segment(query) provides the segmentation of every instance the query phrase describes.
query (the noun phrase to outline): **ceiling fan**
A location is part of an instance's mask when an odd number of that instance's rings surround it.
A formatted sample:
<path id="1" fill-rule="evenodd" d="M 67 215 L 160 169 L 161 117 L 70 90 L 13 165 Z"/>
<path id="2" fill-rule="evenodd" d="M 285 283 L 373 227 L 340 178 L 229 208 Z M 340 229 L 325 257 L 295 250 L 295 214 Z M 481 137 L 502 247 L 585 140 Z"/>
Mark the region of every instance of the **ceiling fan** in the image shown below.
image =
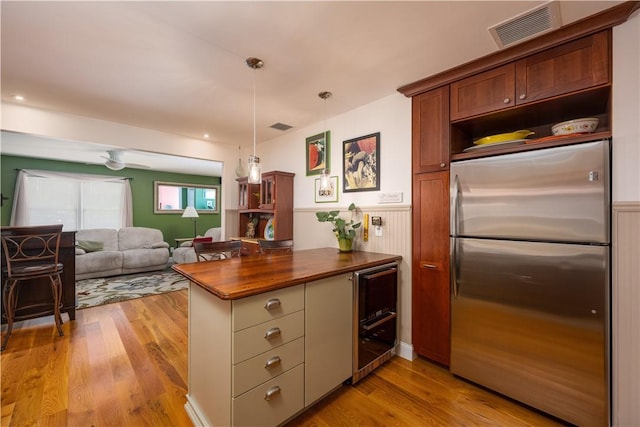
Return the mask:
<path id="1" fill-rule="evenodd" d="M 126 167 L 137 168 L 143 168 L 147 169 L 150 167 L 146 165 L 137 164 L 133 163 L 125 163 L 122 156 L 123 153 L 122 150 L 107 150 L 108 156 L 100 156 L 105 159 L 104 165 L 109 169 L 114 170 L 120 170 Z"/>

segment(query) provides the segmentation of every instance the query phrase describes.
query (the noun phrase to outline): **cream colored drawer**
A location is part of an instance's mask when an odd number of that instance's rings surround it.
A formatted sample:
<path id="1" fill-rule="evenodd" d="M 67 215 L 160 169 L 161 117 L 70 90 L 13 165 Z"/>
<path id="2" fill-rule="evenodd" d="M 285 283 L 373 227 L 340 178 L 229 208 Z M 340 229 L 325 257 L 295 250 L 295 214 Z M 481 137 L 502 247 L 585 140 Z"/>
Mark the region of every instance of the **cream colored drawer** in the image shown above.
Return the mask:
<path id="1" fill-rule="evenodd" d="M 237 426 L 276 426 L 303 409 L 304 401 L 304 364 L 300 365 L 232 400 L 232 425 Z"/>
<path id="2" fill-rule="evenodd" d="M 233 366 L 233 396 L 236 397 L 241 394 L 256 386 L 274 378 L 299 364 L 304 362 L 304 338 L 302 337 L 269 351 L 260 354 L 241 363 Z"/>
<path id="3" fill-rule="evenodd" d="M 233 301 L 232 312 L 232 326 L 234 332 L 298 311 L 304 308 L 304 284 L 290 287 L 253 296 L 236 300 Z"/>
<path id="4" fill-rule="evenodd" d="M 237 364 L 257 355 L 273 349 L 303 336 L 304 334 L 304 309 L 300 311 L 236 332 L 233 335 L 233 344 L 232 363 Z"/>

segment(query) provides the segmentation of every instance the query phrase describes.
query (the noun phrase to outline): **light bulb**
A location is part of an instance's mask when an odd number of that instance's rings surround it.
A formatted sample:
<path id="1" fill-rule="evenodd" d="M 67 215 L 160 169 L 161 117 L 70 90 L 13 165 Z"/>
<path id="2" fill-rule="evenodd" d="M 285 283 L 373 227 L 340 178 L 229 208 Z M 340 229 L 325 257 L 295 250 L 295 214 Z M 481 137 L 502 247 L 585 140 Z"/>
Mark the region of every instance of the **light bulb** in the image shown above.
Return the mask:
<path id="1" fill-rule="evenodd" d="M 248 162 L 248 183 L 253 184 L 261 184 L 261 168 L 260 161 L 259 157 L 250 154 Z"/>

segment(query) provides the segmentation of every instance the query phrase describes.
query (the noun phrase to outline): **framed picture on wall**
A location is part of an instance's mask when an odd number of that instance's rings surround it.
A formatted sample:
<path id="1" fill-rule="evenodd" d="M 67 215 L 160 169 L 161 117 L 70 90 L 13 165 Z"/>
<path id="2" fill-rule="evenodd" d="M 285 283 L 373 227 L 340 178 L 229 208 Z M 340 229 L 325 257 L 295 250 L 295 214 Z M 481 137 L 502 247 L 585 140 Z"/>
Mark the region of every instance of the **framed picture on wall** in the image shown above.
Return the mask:
<path id="1" fill-rule="evenodd" d="M 306 138 L 306 176 L 316 175 L 320 175 L 325 168 L 330 169 L 330 130 L 322 133 Z"/>
<path id="2" fill-rule="evenodd" d="M 376 191 L 380 189 L 380 173 L 379 162 L 380 140 L 380 132 L 375 133 L 352 139 L 343 141 L 343 158 L 344 162 L 343 187 L 343 192 Z"/>
<path id="3" fill-rule="evenodd" d="M 320 190 L 320 178 L 315 178 L 315 203 L 338 202 L 338 176 L 330 176 L 330 186 L 329 190 Z"/>

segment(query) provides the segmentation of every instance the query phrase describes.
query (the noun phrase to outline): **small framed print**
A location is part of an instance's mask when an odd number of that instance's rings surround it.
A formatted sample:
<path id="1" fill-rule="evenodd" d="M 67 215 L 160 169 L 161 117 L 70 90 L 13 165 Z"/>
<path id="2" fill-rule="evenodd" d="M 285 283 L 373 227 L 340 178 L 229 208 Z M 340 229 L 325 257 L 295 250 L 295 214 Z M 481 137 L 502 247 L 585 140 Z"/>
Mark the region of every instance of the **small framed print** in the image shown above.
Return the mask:
<path id="1" fill-rule="evenodd" d="M 315 203 L 319 203 L 338 202 L 338 176 L 330 176 L 330 190 L 320 190 L 320 178 L 315 178 Z"/>
<path id="2" fill-rule="evenodd" d="M 380 172 L 379 168 L 380 138 L 380 132 L 344 141 L 343 142 L 343 159 L 344 163 L 343 184 L 343 192 L 376 191 L 380 189 Z"/>
<path id="3" fill-rule="evenodd" d="M 330 167 L 329 160 L 330 162 L 330 130 L 322 133 L 306 138 L 306 176 L 316 175 L 320 175 L 324 169 L 329 169 Z"/>

